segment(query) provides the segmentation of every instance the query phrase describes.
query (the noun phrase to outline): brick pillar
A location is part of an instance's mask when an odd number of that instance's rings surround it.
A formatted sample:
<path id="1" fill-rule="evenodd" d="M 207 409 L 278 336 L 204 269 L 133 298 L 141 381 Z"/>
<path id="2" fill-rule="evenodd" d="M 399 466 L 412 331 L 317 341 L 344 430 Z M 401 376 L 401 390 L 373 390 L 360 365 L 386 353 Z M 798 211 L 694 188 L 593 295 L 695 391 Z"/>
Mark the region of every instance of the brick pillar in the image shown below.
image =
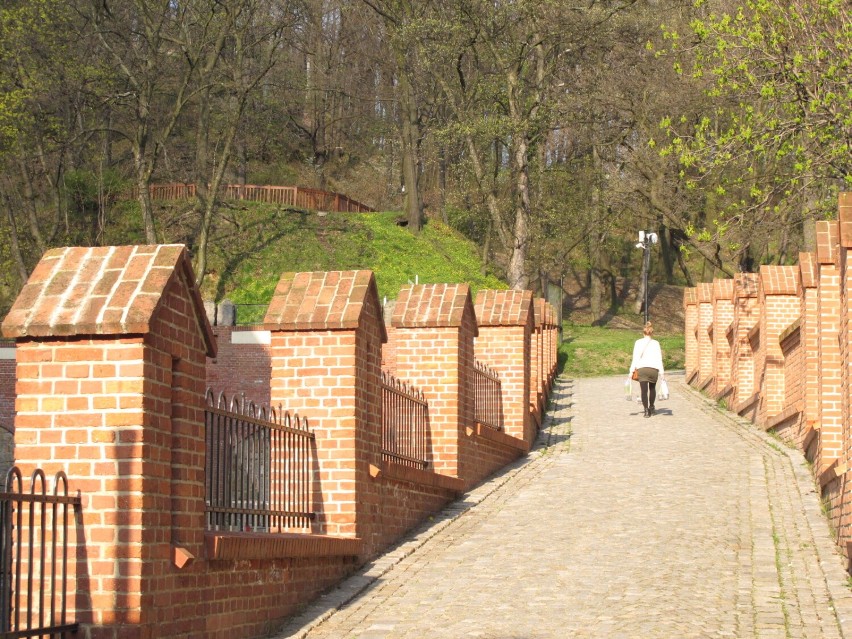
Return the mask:
<path id="1" fill-rule="evenodd" d="M 839 236 L 839 224 L 833 221 L 818 221 L 816 225 L 818 276 L 818 300 L 820 371 L 821 381 L 819 426 L 820 430 L 818 458 L 821 466 L 817 468 L 818 473 L 842 456 L 842 404 L 840 348 L 838 342 L 840 311 Z"/>
<path id="2" fill-rule="evenodd" d="M 545 300 L 535 297 L 533 304 L 534 323 L 531 338 L 531 369 L 530 402 L 533 418 L 539 427 L 542 422 L 544 406 L 544 381 L 546 373 L 544 369 L 545 309 Z"/>
<path id="3" fill-rule="evenodd" d="M 732 335 L 731 374 L 731 382 L 734 389 L 730 403 L 735 412 L 740 412 L 744 401 L 749 401 L 756 391 L 754 353 L 749 335 L 757 324 L 759 319 L 759 310 L 757 297 L 759 278 L 755 273 L 740 273 L 734 277 L 734 317 Z"/>
<path id="4" fill-rule="evenodd" d="M 370 270 L 339 272 L 284 273 L 279 281 L 264 321 L 264 328 L 271 331 L 270 355 L 272 372 L 271 391 L 272 402 L 307 418 L 316 438 L 317 475 L 320 487 L 316 494 L 318 514 L 314 532 L 331 535 L 361 538 L 363 542 L 362 554 L 368 556 L 373 552 L 372 524 L 377 512 L 376 496 L 370 475 L 370 464 L 379 464 L 381 457 L 381 346 L 387 339 L 374 277 Z"/>
<path id="5" fill-rule="evenodd" d="M 697 370 L 698 360 L 697 333 L 698 314 L 697 297 L 697 287 L 689 287 L 684 289 L 684 296 L 683 300 L 684 312 L 685 360 L 685 369 L 686 379 L 689 380 L 693 373 Z"/>
<path id="6" fill-rule="evenodd" d="M 215 354 L 213 340 L 186 251 L 181 245 L 52 249 L 43 256 L 3 324 L 3 333 L 18 340 L 17 461 L 25 475 L 39 465 L 49 474 L 65 470 L 73 488 L 82 491 L 82 531 L 86 550 L 76 567 L 78 619 L 98 638 L 175 636 L 170 623 L 191 617 L 204 618 L 203 601 L 186 595 L 187 588 L 198 590 L 197 575 L 190 559 L 203 554 L 204 514 L 204 356 Z M 176 602 L 176 606 L 162 607 L 163 600 Z"/>
<path id="7" fill-rule="evenodd" d="M 714 376 L 713 365 L 713 342 L 710 330 L 713 325 L 713 301 L 712 297 L 713 287 L 712 283 L 702 283 L 697 286 L 698 300 L 698 331 L 697 335 L 699 380 L 701 387 Z"/>
<path id="8" fill-rule="evenodd" d="M 819 332 L 818 267 L 815 253 L 799 253 L 799 268 L 803 290 L 801 332 L 801 338 L 804 348 L 805 368 L 804 372 L 805 382 L 803 407 L 805 430 L 809 431 L 819 424 L 821 374 L 820 365 Z M 810 446 L 806 445 L 803 452 L 813 462 L 813 451 L 809 451 Z M 811 441 L 805 441 L 805 445 Z"/>
<path id="9" fill-rule="evenodd" d="M 396 302 L 391 322 L 395 332 L 397 373 L 399 377 L 422 391 L 429 404 L 430 427 L 434 470 L 438 473 L 461 477 L 464 463 L 460 442 L 468 440 L 463 435 L 466 427 L 472 427 L 474 422 L 474 402 L 471 374 L 474 358 L 474 338 L 478 335 L 475 313 L 468 286 L 464 284 L 432 284 L 408 286 L 402 289 Z"/>
<path id="10" fill-rule="evenodd" d="M 758 423 L 763 424 L 783 412 L 785 394 L 784 357 L 779 339 L 783 331 L 801 317 L 801 286 L 798 266 L 775 266 L 763 265 L 760 270 L 760 297 L 762 301 L 761 326 L 761 360 L 758 364 L 758 371 L 762 367 L 761 400 Z"/>
<path id="11" fill-rule="evenodd" d="M 852 410 L 850 394 L 852 390 L 852 193 L 844 192 L 839 194 L 838 209 L 839 245 L 840 315 L 838 339 L 840 350 L 841 370 L 842 422 L 843 426 L 842 437 L 844 453 L 840 459 L 847 468 L 852 460 Z M 844 499 L 847 513 L 851 509 L 852 491 Z M 849 529 L 852 521 L 846 521 L 841 536 L 850 537 Z"/>
<path id="12" fill-rule="evenodd" d="M 505 432 L 531 444 L 536 435 L 529 409 L 530 363 L 530 340 L 533 326 L 532 295 L 531 291 L 511 290 L 481 290 L 477 295 L 475 309 L 479 334 L 475 343 L 476 358 L 499 373 L 502 387 Z"/>
<path id="13" fill-rule="evenodd" d="M 732 324 L 734 315 L 733 308 L 733 293 L 734 283 L 732 279 L 714 279 L 713 284 L 713 366 L 715 373 L 712 391 L 717 394 L 723 391 L 730 384 L 731 372 L 731 343 L 728 338 L 728 332 Z"/>
<path id="14" fill-rule="evenodd" d="M 548 369 L 549 373 L 548 396 L 550 395 L 557 370 L 558 346 L 558 314 L 556 308 L 551 304 L 547 302 L 548 314 Z"/>

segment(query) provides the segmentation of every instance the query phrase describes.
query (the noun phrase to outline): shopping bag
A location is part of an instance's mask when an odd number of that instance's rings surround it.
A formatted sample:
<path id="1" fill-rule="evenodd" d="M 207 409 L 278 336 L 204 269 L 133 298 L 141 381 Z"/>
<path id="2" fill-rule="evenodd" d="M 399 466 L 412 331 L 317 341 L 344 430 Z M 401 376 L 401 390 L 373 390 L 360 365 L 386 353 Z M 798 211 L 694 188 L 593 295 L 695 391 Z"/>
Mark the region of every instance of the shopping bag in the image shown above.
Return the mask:
<path id="1" fill-rule="evenodd" d="M 660 383 L 660 387 L 657 394 L 657 398 L 661 400 L 665 400 L 669 399 L 669 391 L 667 383 L 664 379 Z"/>
<path id="2" fill-rule="evenodd" d="M 625 399 L 629 401 L 632 399 L 632 382 L 629 377 L 625 379 L 624 387 Z"/>

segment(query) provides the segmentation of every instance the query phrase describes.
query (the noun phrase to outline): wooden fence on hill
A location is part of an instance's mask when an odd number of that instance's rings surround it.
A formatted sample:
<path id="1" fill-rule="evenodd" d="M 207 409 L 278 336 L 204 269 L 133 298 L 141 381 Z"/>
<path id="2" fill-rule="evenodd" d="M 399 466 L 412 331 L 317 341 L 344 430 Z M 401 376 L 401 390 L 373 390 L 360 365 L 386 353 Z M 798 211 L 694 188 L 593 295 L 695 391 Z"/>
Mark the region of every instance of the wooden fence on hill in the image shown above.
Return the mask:
<path id="1" fill-rule="evenodd" d="M 339 212 L 373 212 L 373 209 L 342 194 L 310 188 L 293 186 L 245 185 L 230 184 L 221 186 L 223 199 L 232 200 L 244 200 L 284 205 L 302 209 Z M 151 199 L 163 201 L 169 201 L 195 198 L 196 184 L 171 183 L 169 184 L 150 184 Z"/>

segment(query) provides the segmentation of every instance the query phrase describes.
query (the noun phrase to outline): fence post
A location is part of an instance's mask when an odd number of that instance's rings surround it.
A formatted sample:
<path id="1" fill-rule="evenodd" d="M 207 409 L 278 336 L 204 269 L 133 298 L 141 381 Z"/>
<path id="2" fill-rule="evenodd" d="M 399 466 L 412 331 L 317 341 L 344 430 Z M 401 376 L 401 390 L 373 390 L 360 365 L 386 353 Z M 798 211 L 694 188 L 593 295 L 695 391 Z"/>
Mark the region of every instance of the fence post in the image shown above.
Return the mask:
<path id="1" fill-rule="evenodd" d="M 479 334 L 475 343 L 476 358 L 499 372 L 502 385 L 504 424 L 506 433 L 532 444 L 535 434 L 529 404 L 531 364 L 531 338 L 534 318 L 532 308 L 532 292 L 519 290 L 480 290 L 477 295 L 475 306 Z"/>
<path id="2" fill-rule="evenodd" d="M 92 637 L 176 636 L 178 625 L 205 618 L 204 600 L 190 559 L 203 553 L 204 515 L 204 357 L 216 352 L 185 247 L 176 245 L 52 249 L 43 256 L 3 324 L 3 334 L 17 339 L 18 412 L 16 419 L 16 462 L 26 475 L 39 465 L 50 475 L 63 469 L 83 496 L 81 529 L 86 541 L 78 551 L 76 612 Z"/>
<path id="3" fill-rule="evenodd" d="M 379 513 L 378 499 L 370 477 L 370 464 L 379 464 L 381 457 L 381 345 L 387 340 L 375 280 L 370 270 L 341 272 L 285 273 L 280 279 L 264 321 L 264 328 L 271 331 L 271 400 L 306 416 L 316 437 L 318 467 L 316 474 L 321 493 L 317 495 L 317 532 L 362 539 L 362 556 L 370 556 L 378 542 L 373 537 L 373 521 Z"/>
<path id="4" fill-rule="evenodd" d="M 701 283 L 697 286 L 698 300 L 698 331 L 697 335 L 698 353 L 699 387 L 704 387 L 714 374 L 713 367 L 713 350 L 712 337 L 709 331 L 712 327 L 713 317 L 712 283 Z"/>
<path id="5" fill-rule="evenodd" d="M 697 295 L 697 287 L 689 287 L 684 289 L 684 296 L 683 300 L 685 324 L 684 336 L 685 338 L 685 372 L 686 380 L 689 382 L 693 374 L 697 369 L 697 324 L 698 318 Z"/>

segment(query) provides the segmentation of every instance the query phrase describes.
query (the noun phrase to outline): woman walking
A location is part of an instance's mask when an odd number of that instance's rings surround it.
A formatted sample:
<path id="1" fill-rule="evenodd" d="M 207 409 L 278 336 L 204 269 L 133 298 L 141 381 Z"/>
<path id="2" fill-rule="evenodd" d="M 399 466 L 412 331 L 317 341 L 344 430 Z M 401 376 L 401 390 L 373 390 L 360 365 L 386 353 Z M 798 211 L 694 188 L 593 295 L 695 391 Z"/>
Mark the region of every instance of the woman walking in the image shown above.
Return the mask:
<path id="1" fill-rule="evenodd" d="M 664 378 L 664 371 L 661 348 L 659 342 L 653 339 L 653 327 L 650 321 L 645 324 L 643 331 L 644 336 L 635 342 L 629 374 L 632 378 L 638 381 L 640 385 L 642 403 L 644 408 L 644 417 L 649 418 L 655 413 L 656 387 L 657 381 Z"/>

